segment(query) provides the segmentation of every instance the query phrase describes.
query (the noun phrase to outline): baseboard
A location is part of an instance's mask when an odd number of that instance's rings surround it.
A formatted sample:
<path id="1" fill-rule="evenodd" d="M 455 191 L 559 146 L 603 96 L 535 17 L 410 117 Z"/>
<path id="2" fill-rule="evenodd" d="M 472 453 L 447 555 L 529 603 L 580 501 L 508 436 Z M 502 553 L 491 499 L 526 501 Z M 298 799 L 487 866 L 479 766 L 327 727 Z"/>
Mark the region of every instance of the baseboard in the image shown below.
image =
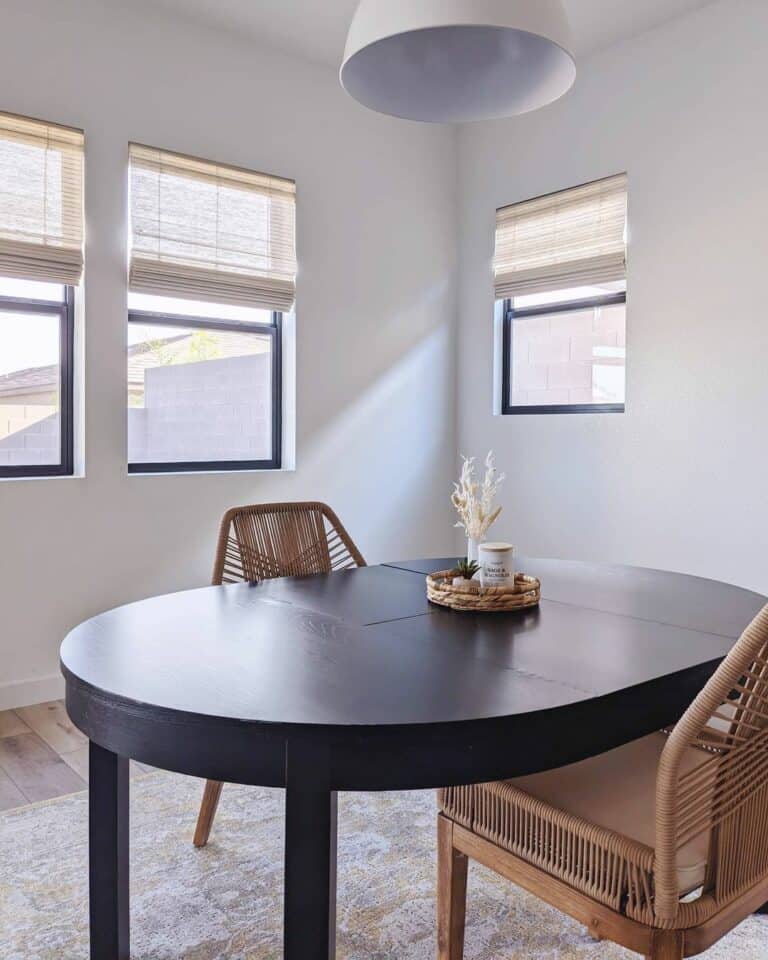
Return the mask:
<path id="1" fill-rule="evenodd" d="M 64 693 L 64 681 L 60 673 L 48 676 L 11 683 L 0 684 L 0 710 L 6 710 L 45 702 L 62 698 Z"/>

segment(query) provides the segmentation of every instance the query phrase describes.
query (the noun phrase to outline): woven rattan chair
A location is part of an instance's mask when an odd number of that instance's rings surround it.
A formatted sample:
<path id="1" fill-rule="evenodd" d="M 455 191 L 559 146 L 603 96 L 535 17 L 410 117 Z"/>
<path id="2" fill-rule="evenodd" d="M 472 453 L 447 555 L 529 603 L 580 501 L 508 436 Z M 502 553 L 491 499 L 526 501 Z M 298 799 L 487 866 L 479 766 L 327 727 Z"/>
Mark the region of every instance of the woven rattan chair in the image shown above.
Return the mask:
<path id="1" fill-rule="evenodd" d="M 462 960 L 468 859 L 476 860 L 587 925 L 594 938 L 610 940 L 654 960 L 676 960 L 702 952 L 768 900 L 768 606 L 750 626 L 671 732 L 655 734 L 600 756 L 553 771 L 510 781 L 447 789 L 439 794 L 438 839 L 438 936 L 440 960 Z"/>
<path id="2" fill-rule="evenodd" d="M 253 582 L 280 577 L 322 574 L 366 565 L 365 560 L 333 510 L 321 502 L 263 504 L 233 508 L 226 513 L 221 524 L 212 580 L 213 585 L 242 582 Z M 195 847 L 204 847 L 208 841 L 223 786 L 220 782 L 207 780 L 194 838 Z"/>

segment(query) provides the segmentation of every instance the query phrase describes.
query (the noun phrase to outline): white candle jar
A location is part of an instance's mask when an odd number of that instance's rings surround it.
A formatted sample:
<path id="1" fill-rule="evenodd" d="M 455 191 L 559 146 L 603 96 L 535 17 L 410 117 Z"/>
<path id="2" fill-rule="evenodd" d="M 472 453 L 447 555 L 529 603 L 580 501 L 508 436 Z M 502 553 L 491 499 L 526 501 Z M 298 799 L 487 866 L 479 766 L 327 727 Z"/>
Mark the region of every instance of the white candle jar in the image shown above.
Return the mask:
<path id="1" fill-rule="evenodd" d="M 481 569 L 481 586 L 486 587 L 509 587 L 514 586 L 515 580 L 514 557 L 514 549 L 511 544 L 498 542 L 487 542 L 479 545 L 479 561 Z"/>

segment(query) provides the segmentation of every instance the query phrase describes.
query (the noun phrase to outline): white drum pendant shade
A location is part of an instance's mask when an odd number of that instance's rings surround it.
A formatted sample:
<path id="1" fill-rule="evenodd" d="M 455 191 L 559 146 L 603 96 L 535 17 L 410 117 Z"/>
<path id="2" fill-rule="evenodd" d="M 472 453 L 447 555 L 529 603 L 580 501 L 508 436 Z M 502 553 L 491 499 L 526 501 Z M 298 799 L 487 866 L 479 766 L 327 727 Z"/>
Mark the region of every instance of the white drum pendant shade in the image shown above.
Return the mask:
<path id="1" fill-rule="evenodd" d="M 570 31 L 561 0 L 361 0 L 350 29 L 341 75 L 342 85 L 353 98 L 379 112 L 413 120 L 456 123 L 517 115 L 542 107 L 563 95 L 574 83 L 576 69 L 572 53 Z"/>

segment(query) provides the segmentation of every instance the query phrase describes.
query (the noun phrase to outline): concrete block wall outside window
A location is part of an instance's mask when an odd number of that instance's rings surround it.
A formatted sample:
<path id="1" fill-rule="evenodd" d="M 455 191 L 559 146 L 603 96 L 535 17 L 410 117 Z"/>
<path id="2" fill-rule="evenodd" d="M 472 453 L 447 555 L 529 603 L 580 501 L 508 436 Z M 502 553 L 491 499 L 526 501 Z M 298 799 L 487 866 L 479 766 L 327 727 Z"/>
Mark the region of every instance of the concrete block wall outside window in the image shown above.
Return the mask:
<path id="1" fill-rule="evenodd" d="M 204 360 L 198 362 L 153 367 L 144 372 L 144 406 L 128 408 L 129 463 L 144 463 L 268 459 L 271 452 L 271 390 L 270 353 L 264 352 L 255 355 Z"/>
<path id="2" fill-rule="evenodd" d="M 0 465 L 17 466 L 55 463 L 59 460 L 60 442 L 58 409 L 57 405 L 33 402 L 28 404 L 0 404 Z"/>
<path id="3" fill-rule="evenodd" d="M 531 406 L 623 403 L 625 391 L 626 339 L 626 305 L 619 304 L 529 317 L 515 317 L 512 323 L 511 357 L 512 361 L 511 406 Z"/>

